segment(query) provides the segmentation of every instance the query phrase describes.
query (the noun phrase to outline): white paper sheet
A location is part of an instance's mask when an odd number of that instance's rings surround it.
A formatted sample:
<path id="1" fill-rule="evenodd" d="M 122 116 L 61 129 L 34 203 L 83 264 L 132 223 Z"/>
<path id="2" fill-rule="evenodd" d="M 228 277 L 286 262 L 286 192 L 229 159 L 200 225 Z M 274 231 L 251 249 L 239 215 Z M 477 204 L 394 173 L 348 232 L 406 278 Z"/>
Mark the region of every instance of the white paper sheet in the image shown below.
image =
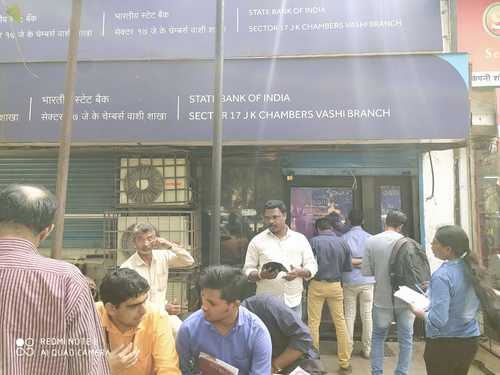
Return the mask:
<path id="1" fill-rule="evenodd" d="M 394 294 L 394 296 L 410 304 L 412 304 L 419 308 L 426 310 L 430 304 L 429 299 L 424 295 L 415 291 L 412 289 L 405 286 L 401 286 Z"/>

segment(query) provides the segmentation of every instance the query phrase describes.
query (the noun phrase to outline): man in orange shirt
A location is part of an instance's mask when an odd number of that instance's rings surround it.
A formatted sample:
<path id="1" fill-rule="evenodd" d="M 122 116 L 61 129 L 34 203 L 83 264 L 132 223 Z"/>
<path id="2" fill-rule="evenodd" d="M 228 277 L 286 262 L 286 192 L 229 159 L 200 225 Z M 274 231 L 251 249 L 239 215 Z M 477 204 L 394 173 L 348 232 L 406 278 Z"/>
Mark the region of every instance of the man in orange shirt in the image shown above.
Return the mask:
<path id="1" fill-rule="evenodd" d="M 127 268 L 114 270 L 104 278 L 100 287 L 101 302 L 96 303 L 97 310 L 100 316 L 109 355 L 108 356 L 112 373 L 118 375 L 134 375 L 138 374 L 151 375 L 180 375 L 178 356 L 175 347 L 175 343 L 167 314 L 146 303 L 148 292 L 150 288 L 146 280 L 135 271 Z"/>

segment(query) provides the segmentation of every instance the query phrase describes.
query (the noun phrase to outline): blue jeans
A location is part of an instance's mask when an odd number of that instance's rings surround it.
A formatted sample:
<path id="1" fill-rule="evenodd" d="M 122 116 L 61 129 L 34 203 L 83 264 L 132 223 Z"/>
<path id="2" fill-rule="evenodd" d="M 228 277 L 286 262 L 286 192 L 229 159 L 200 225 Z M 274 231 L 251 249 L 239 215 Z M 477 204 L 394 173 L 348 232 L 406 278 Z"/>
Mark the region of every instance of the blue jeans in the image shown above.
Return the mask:
<path id="1" fill-rule="evenodd" d="M 373 306 L 373 310 L 372 314 L 373 318 L 372 348 L 371 355 L 371 361 L 372 375 L 383 375 L 384 347 L 384 343 L 386 338 L 392 321 L 396 318 L 397 330 L 397 335 L 399 346 L 399 354 L 398 363 L 394 373 L 397 375 L 407 375 L 411 361 L 413 340 L 413 327 L 415 316 L 408 308 L 384 308 Z"/>

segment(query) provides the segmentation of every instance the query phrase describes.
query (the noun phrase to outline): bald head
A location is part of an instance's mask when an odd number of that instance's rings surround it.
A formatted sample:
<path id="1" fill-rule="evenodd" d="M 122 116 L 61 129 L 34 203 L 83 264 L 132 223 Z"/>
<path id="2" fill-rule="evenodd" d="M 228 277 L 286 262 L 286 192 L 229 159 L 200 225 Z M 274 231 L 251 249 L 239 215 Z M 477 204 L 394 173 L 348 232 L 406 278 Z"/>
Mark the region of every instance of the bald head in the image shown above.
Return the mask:
<path id="1" fill-rule="evenodd" d="M 44 198 L 48 195 L 46 190 L 36 186 L 24 185 L 19 185 L 20 189 L 20 190 L 25 196 L 27 200 L 32 201 L 42 198 Z"/>
<path id="2" fill-rule="evenodd" d="M 0 191 L 0 227 L 11 225 L 21 225 L 31 230 L 36 235 L 51 225 L 54 219 L 57 206 L 54 195 L 49 191 L 43 187 L 39 186 L 23 185 L 13 184 L 6 187 Z"/>

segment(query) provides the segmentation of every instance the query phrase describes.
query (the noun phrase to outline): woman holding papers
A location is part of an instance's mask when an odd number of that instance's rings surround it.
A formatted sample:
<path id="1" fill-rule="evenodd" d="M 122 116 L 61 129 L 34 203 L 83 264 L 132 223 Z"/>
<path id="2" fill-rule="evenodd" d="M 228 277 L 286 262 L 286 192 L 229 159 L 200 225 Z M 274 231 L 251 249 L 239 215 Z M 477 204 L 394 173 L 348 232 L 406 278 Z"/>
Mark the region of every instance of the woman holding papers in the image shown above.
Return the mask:
<path id="1" fill-rule="evenodd" d="M 425 310 L 414 304 L 409 304 L 416 316 L 425 319 L 426 335 L 426 345 L 424 355 L 428 375 L 466 375 L 478 348 L 479 325 L 476 316 L 480 307 L 480 302 L 476 295 L 473 284 L 476 273 L 477 262 L 471 253 L 468 237 L 461 227 L 449 224 L 438 229 L 432 243 L 432 250 L 435 256 L 445 262 L 433 273 L 428 291 L 430 302 L 429 307 Z"/>

